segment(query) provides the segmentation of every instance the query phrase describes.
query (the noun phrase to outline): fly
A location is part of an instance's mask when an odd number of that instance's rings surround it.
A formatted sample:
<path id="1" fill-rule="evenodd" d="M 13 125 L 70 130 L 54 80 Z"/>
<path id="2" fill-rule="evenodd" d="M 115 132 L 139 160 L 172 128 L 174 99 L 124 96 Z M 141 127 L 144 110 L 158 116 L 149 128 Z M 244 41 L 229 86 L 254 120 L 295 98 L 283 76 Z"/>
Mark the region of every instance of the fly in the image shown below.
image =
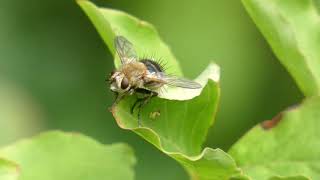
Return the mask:
<path id="1" fill-rule="evenodd" d="M 130 112 L 133 114 L 134 110 L 137 105 L 138 108 L 138 126 L 140 126 L 140 112 L 143 106 L 153 97 L 158 96 L 159 90 L 166 85 L 178 87 L 182 88 L 195 89 L 201 88 L 201 85 L 193 81 L 186 79 L 166 74 L 163 67 L 157 62 L 151 59 L 139 59 L 135 50 L 132 43 L 128 41 L 125 37 L 121 36 L 116 36 L 114 41 L 115 47 L 117 53 L 120 58 L 121 63 L 121 67 L 113 71 L 109 79 L 111 91 L 115 92 L 117 96 L 113 106 L 117 104 L 122 98 L 129 95 L 138 94 L 142 95 L 142 97 L 138 98 L 133 105 Z"/>

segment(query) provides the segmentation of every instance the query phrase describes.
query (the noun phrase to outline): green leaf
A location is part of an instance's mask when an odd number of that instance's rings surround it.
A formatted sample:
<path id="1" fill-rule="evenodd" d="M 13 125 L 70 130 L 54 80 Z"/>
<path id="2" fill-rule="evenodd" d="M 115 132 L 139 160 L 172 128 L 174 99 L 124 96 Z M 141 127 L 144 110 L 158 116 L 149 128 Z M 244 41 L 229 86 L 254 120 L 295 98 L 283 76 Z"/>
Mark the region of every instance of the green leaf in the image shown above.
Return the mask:
<path id="1" fill-rule="evenodd" d="M 219 95 L 218 84 L 210 79 L 206 86 L 202 91 L 200 95 L 192 99 L 183 101 L 175 100 L 168 100 L 159 98 L 155 98 L 143 108 L 142 119 L 143 127 L 137 127 L 137 117 L 129 112 L 130 109 L 135 99 L 134 97 L 129 97 L 112 110 L 114 116 L 119 126 L 125 129 L 132 130 L 139 135 L 157 147 L 163 152 L 175 159 L 183 165 L 193 179 L 209 180 L 218 179 L 227 179 L 240 173 L 231 157 L 220 149 L 214 149 L 206 148 L 201 154 L 201 146 L 205 139 L 209 127 L 213 122 L 214 117 L 217 105 L 217 99 Z M 209 70 L 216 66 L 209 66 L 204 74 L 212 72 Z M 154 112 L 159 112 L 160 114 L 154 118 L 150 115 Z"/>
<path id="2" fill-rule="evenodd" d="M 263 0 L 242 0 L 243 4 L 250 15 L 267 40 L 275 54 L 291 74 L 300 88 L 306 96 L 318 95 L 320 91 L 320 53 L 319 49 L 320 45 L 320 18 L 313 0 L 271 0 L 267 1 Z"/>
<path id="3" fill-rule="evenodd" d="M 270 180 L 309 180 L 309 178 L 302 176 L 293 176 L 291 177 L 274 177 L 268 179 Z"/>
<path id="4" fill-rule="evenodd" d="M 71 180 L 104 179 L 111 179 L 120 180 L 127 179 L 129 180 L 134 178 L 132 167 L 135 163 L 135 159 L 132 150 L 127 145 L 123 144 L 103 145 L 87 137 L 80 134 L 70 133 L 64 133 L 55 131 L 53 132 L 44 133 L 30 139 L 22 140 L 12 145 L 0 149 L 0 156 L 17 163 L 21 173 L 19 179 L 22 180 L 49 180 L 66 179 Z"/>
<path id="5" fill-rule="evenodd" d="M 1 126 L 0 135 L 0 146 L 7 144 L 16 140 L 22 137 L 29 136 L 34 133 L 39 131 L 44 128 L 42 123 L 43 118 L 39 112 L 38 108 L 35 104 L 25 92 L 7 81 L 0 78 L 0 128 Z"/>
<path id="6" fill-rule="evenodd" d="M 81 7 L 86 13 L 96 28 L 102 38 L 109 48 L 112 54 L 115 54 L 115 49 L 113 44 L 115 35 L 121 35 L 129 39 L 135 46 L 137 52 L 140 57 L 149 56 L 156 56 L 154 57 L 165 59 L 167 64 L 169 73 L 173 73 L 177 75 L 181 75 L 182 73 L 178 63 L 168 47 L 159 37 L 158 33 L 152 25 L 144 21 L 140 21 L 134 17 L 130 16 L 123 12 L 110 9 L 96 7 L 96 6 L 88 1 L 84 0 L 78 0 L 78 3 Z M 116 67 L 120 67 L 120 62 L 117 56 L 117 60 L 115 62 Z"/>
<path id="7" fill-rule="evenodd" d="M 283 176 L 283 179 L 320 179 L 320 139 L 319 141 L 320 133 L 320 97 L 314 97 L 307 100 L 301 105 L 295 109 L 286 111 L 267 123 L 263 123 L 265 126 L 258 125 L 251 130 L 243 137 L 230 149 L 230 153 L 237 163 L 243 170 L 247 174 L 254 179 L 264 180 L 267 179 L 278 179 Z"/>
<path id="8" fill-rule="evenodd" d="M 14 163 L 4 159 L 0 158 L 0 180 L 17 180 L 19 175 L 19 170 L 18 166 Z"/>
<path id="9" fill-rule="evenodd" d="M 195 80 L 203 85 L 203 89 L 198 89 L 194 90 L 190 89 L 172 88 L 162 93 L 160 97 L 153 98 L 142 110 L 141 117 L 142 123 L 142 127 L 138 127 L 137 118 L 137 113 L 131 114 L 130 110 L 136 98 L 133 96 L 128 96 L 112 109 L 112 113 L 120 127 L 126 129 L 131 130 L 155 146 L 164 153 L 170 156 L 179 162 L 187 171 L 193 179 L 205 180 L 226 179 L 233 177 L 241 177 L 241 171 L 237 168 L 233 159 L 226 153 L 219 149 L 204 148 L 203 152 L 201 146 L 205 140 L 209 128 L 213 123 L 219 97 L 219 67 L 214 64 L 210 64 L 206 70 Z M 115 55 L 113 41 L 115 34 L 124 36 L 133 44 L 137 51 L 138 55 L 142 56 L 156 53 L 156 56 L 162 57 L 170 68 L 168 73 L 182 75 L 178 62 L 172 54 L 170 50 L 160 38 L 154 27 L 148 23 L 131 16 L 123 12 L 104 8 L 99 8 L 87 1 L 83 0 L 77 1 L 93 23 L 96 28 L 113 54 Z M 117 56 L 115 56 L 115 63 L 117 68 L 119 65 L 119 61 Z"/>

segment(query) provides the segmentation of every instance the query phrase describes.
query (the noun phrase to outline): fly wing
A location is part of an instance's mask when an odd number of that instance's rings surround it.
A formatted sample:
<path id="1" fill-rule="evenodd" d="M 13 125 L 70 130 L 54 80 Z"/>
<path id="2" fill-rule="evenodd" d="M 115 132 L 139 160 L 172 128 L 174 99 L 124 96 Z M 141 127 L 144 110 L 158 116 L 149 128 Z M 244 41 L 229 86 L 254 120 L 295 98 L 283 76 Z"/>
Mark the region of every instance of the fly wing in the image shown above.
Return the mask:
<path id="1" fill-rule="evenodd" d="M 172 86 L 184 88 L 189 89 L 198 89 L 202 87 L 199 83 L 195 82 L 194 81 L 179 77 L 168 75 L 161 73 L 161 78 L 164 80 L 165 84 Z"/>
<path id="2" fill-rule="evenodd" d="M 119 55 L 121 62 L 121 64 L 125 64 L 129 63 L 133 61 L 136 61 L 137 57 L 136 52 L 133 47 L 133 44 L 126 39 L 125 37 L 121 36 L 116 36 L 114 42 L 117 53 Z"/>

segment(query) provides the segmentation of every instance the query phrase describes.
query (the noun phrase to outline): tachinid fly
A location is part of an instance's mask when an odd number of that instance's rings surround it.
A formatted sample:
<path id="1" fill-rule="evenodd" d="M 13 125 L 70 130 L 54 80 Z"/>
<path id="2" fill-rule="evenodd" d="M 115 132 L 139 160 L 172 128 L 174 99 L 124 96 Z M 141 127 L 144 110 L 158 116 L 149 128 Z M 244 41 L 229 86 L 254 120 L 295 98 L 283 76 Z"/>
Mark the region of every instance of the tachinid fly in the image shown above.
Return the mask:
<path id="1" fill-rule="evenodd" d="M 116 36 L 114 42 L 117 54 L 119 55 L 121 62 L 121 67 L 113 71 L 109 79 L 110 85 L 110 89 L 118 95 L 113 105 L 115 105 L 125 96 L 134 94 L 138 94 L 142 95 L 142 98 L 138 98 L 134 104 L 131 109 L 131 113 L 133 113 L 135 107 L 138 106 L 138 124 L 140 127 L 140 112 L 142 107 L 153 97 L 158 95 L 160 89 L 165 85 L 191 89 L 196 89 L 201 88 L 201 85 L 193 81 L 178 77 L 166 74 L 163 68 L 160 64 L 155 61 L 151 59 L 139 59 L 134 48 L 132 43 L 128 41 L 125 37 L 121 36 Z"/>

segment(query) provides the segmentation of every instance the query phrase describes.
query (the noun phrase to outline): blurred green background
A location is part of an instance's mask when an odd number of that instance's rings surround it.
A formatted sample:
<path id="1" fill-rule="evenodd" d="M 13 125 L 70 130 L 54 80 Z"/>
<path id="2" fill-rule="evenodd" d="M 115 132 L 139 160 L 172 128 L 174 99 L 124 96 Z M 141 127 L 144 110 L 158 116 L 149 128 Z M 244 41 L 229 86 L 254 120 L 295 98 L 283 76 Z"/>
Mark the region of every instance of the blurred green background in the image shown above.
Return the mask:
<path id="1" fill-rule="evenodd" d="M 0 2 L 0 11 L 0 144 L 4 145 L 22 137 L 26 137 L 45 130 L 56 129 L 81 132 L 104 143 L 125 142 L 134 147 L 138 161 L 136 168 L 136 180 L 187 179 L 187 176 L 178 163 L 163 154 L 133 133 L 118 128 L 107 108 L 113 103 L 113 96 L 104 80 L 113 67 L 112 56 L 85 15 L 73 0 L 32 0 L 26 1 L 10 0 Z M 226 150 L 249 129 L 258 122 L 271 118 L 284 108 L 301 101 L 302 96 L 292 79 L 274 56 L 266 42 L 244 9 L 240 1 L 210 0 L 193 1 L 189 0 L 178 0 L 174 1 L 166 0 L 159 1 L 141 0 L 136 1 L 128 0 L 95 0 L 98 5 L 121 10 L 154 24 L 165 42 L 169 44 L 182 65 L 185 76 L 191 78 L 195 77 L 205 68 L 209 61 L 214 61 L 221 66 L 221 100 L 215 125 L 211 128 L 209 136 L 205 145 Z"/>

